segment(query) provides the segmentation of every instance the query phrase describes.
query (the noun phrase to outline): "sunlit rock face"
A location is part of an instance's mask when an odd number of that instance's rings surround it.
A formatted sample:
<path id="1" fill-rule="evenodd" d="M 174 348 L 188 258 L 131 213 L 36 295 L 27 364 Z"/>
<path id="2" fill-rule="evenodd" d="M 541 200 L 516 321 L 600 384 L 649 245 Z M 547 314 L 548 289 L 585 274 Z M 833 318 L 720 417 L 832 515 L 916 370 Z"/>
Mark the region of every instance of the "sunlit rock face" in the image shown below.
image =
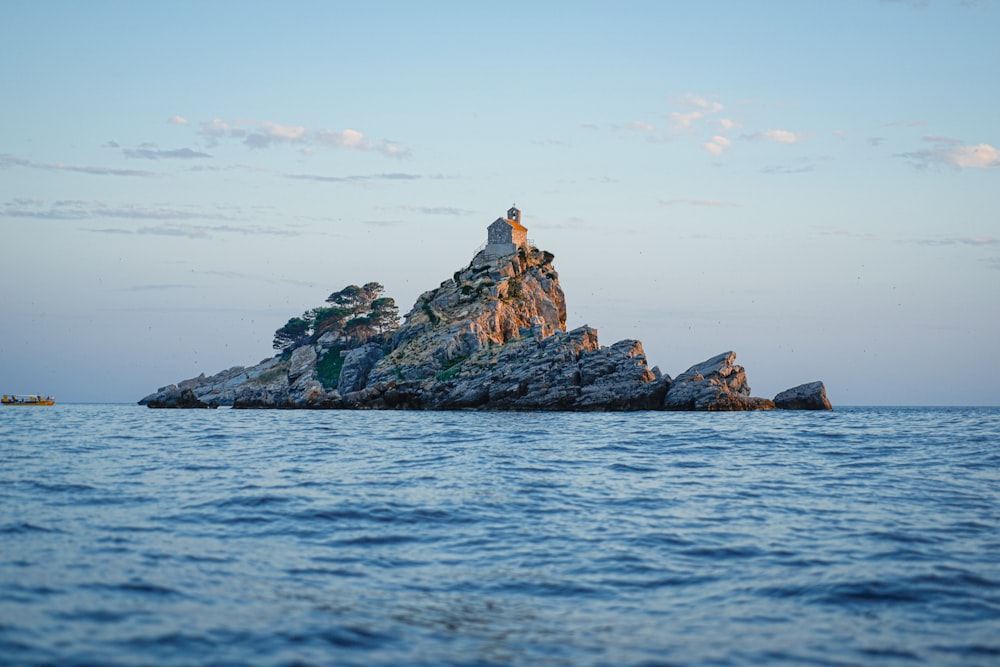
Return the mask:
<path id="1" fill-rule="evenodd" d="M 751 410 L 774 409 L 774 401 L 750 396 L 751 391 L 748 385 L 744 368 L 734 364 L 736 356 L 735 352 L 729 351 L 711 358 L 690 368 L 675 379 L 665 397 L 663 408 L 668 410 L 703 411 L 728 410 Z"/>
<path id="2" fill-rule="evenodd" d="M 542 339 L 565 330 L 566 314 L 565 298 L 549 253 L 533 249 L 491 259 L 481 253 L 465 268 L 457 272 L 437 288 L 421 295 L 392 339 L 393 350 L 380 361 L 371 377 L 371 382 L 410 381 L 431 378 L 471 358 L 489 356 L 490 349 L 527 335 Z"/>

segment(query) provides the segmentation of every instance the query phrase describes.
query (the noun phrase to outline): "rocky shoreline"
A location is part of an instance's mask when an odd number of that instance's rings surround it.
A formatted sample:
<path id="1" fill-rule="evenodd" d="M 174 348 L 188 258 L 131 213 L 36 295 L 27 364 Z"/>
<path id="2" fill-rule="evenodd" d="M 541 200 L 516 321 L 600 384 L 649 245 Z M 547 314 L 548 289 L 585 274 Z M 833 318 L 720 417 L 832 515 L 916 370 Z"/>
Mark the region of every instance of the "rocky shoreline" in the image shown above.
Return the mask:
<path id="1" fill-rule="evenodd" d="M 360 341 L 341 330 L 318 333 L 252 367 L 234 367 L 211 376 L 201 376 L 163 387 L 138 402 L 154 408 L 217 407 L 287 409 L 388 409 L 443 410 L 466 409 L 598 411 L 658 410 L 682 411 L 791 410 L 830 410 L 822 381 L 803 384 L 778 394 L 772 399 L 751 396 L 744 368 L 735 364 L 736 353 L 728 351 L 693 366 L 675 378 L 649 367 L 640 341 L 624 340 L 607 347 L 600 346 L 596 329 L 585 326 L 566 332 L 566 299 L 552 263 L 554 255 L 526 245 L 500 257 L 481 250 L 470 264 L 437 287 L 421 295 L 401 326 Z"/>

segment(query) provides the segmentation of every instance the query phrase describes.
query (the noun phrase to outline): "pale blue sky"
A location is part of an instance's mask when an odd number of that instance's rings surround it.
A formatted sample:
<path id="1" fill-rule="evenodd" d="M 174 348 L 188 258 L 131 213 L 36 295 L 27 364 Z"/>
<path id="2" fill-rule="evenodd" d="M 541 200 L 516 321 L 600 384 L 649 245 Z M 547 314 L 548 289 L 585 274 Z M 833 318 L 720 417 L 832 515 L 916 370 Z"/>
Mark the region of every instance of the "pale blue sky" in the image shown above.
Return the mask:
<path id="1" fill-rule="evenodd" d="M 605 346 L 625 337 L 643 340 L 650 361 L 672 376 L 719 352 L 735 349 L 756 395 L 768 396 L 801 382 L 823 379 L 834 404 L 1000 404 L 996 343 L 1000 338 L 1000 3 L 987 0 L 571 3 L 54 2 L 0 1 L 0 256 L 6 288 L 0 291 L 0 392 L 50 392 L 67 401 L 132 401 L 166 383 L 270 357 L 273 330 L 346 284 L 380 280 L 406 313 L 418 295 L 467 264 L 490 223 L 515 200 L 536 245 L 552 251 L 568 298 L 570 327 L 593 325 Z"/>

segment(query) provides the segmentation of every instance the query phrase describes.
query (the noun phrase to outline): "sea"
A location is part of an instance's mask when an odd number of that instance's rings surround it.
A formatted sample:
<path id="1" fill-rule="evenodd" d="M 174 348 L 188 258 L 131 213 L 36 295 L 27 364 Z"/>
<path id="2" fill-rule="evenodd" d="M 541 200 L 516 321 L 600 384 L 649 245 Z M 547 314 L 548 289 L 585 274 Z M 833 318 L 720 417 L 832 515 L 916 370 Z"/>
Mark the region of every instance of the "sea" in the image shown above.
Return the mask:
<path id="1" fill-rule="evenodd" d="M 839 408 L 829 412 L 616 413 L 151 410 L 136 405 L 55 405 L 0 409 L 0 665 L 1000 665 L 1000 408 Z"/>

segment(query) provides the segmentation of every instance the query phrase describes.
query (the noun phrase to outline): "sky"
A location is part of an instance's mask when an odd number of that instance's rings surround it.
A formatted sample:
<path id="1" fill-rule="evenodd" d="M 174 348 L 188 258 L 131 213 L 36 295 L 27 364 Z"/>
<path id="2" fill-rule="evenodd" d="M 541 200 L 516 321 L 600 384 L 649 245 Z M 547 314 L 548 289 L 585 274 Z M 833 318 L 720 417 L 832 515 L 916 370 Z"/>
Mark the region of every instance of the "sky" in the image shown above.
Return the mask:
<path id="1" fill-rule="evenodd" d="M 0 262 L 0 392 L 46 393 L 68 402 L 133 402 L 167 383 L 268 358 L 275 329 L 346 285 L 380 281 L 405 314 L 419 296 L 468 264 L 491 223 L 516 202 L 533 243 L 553 253 L 568 305 L 568 328 L 591 325 L 605 346 L 626 338 L 642 340 L 650 364 L 673 376 L 720 352 L 735 350 L 755 395 L 767 397 L 801 383 L 822 379 L 833 405 L 1000 405 L 1000 149 L 1000 0 L 841 0 L 658 2 L 68 2 L 4 0 L 0 4 Z"/>

